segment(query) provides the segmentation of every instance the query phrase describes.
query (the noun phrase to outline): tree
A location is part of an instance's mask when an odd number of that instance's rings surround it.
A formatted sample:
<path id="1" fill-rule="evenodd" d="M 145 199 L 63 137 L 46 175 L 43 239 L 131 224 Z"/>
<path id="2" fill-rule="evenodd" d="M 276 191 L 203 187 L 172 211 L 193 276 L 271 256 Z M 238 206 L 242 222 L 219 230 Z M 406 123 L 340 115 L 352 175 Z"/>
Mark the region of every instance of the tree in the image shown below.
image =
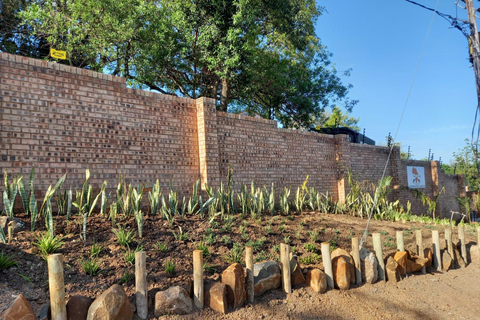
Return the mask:
<path id="1" fill-rule="evenodd" d="M 360 131 L 360 127 L 358 125 L 360 118 L 349 117 L 349 112 L 343 113 L 339 107 L 335 106 L 331 112 L 324 112 L 321 118 L 317 121 L 316 125 L 316 129 L 325 128 L 347 127 L 358 132 Z"/>
<path id="2" fill-rule="evenodd" d="M 480 186 L 480 177 L 478 173 L 477 166 L 478 165 L 475 158 L 475 155 L 477 144 L 473 143 L 472 145 L 469 140 L 465 138 L 466 145 L 461 149 L 453 153 L 453 160 L 450 165 L 442 164 L 442 169 L 448 174 L 463 174 L 465 177 L 465 183 L 469 186 L 471 190 L 478 190 Z"/>
<path id="3" fill-rule="evenodd" d="M 20 24 L 20 18 L 18 17 L 18 13 L 28 7 L 31 0 L 2 0 L 0 3 L 0 51 L 20 55 L 28 56 L 36 58 L 42 58 L 48 55 L 48 48 L 44 39 L 41 37 L 32 36 L 32 31 L 31 26 Z"/>
<path id="4" fill-rule="evenodd" d="M 349 111 L 357 102 L 348 100 L 347 96 L 350 86 L 345 86 L 330 62 L 331 55 L 321 44 L 314 31 L 314 24 L 323 9 L 317 7 L 314 0 L 279 0 L 275 1 L 247 0 L 85 0 L 68 1 L 62 0 L 31 0 L 31 4 L 20 14 L 25 26 L 29 26 L 35 35 L 46 39 L 50 45 L 60 50 L 66 50 L 69 59 L 66 63 L 126 77 L 130 86 L 146 88 L 168 94 L 196 98 L 204 96 L 216 99 L 218 109 L 222 111 L 243 111 L 259 113 L 264 117 L 278 120 L 286 127 L 307 126 L 328 106 L 340 100 Z"/>

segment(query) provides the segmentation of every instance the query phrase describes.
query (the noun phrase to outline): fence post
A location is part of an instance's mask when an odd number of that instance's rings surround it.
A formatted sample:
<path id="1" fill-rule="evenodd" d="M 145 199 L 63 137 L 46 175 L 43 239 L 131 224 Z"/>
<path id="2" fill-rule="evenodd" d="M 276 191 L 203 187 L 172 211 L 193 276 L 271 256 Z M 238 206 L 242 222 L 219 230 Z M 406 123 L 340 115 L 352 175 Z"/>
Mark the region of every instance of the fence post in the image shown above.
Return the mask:
<path id="1" fill-rule="evenodd" d="M 135 253 L 135 269 L 136 299 L 136 307 L 137 315 L 142 319 L 147 319 L 148 315 L 148 289 L 146 271 L 146 252 L 142 251 Z"/>
<path id="2" fill-rule="evenodd" d="M 464 226 L 460 226 L 459 224 L 458 229 L 458 237 L 460 242 L 461 252 L 462 257 L 465 262 L 465 264 L 468 264 L 467 259 L 467 253 L 465 239 L 465 231 Z"/>
<path id="3" fill-rule="evenodd" d="M 197 308 L 203 309 L 204 305 L 204 293 L 203 270 L 203 250 L 194 250 L 193 255 L 193 270 L 194 292 L 194 303 Z"/>
<path id="4" fill-rule="evenodd" d="M 361 263 L 359 251 L 359 239 L 355 237 L 353 238 L 352 239 L 352 250 L 355 267 L 356 284 L 359 286 L 362 284 Z"/>
<path id="5" fill-rule="evenodd" d="M 65 293 L 62 254 L 52 254 L 47 257 L 48 266 L 49 284 L 51 315 L 52 320 L 67 320 Z"/>
<path id="6" fill-rule="evenodd" d="M 246 253 L 246 257 L 245 257 L 247 276 L 246 282 L 247 286 L 247 298 L 250 304 L 254 302 L 254 270 L 253 255 L 253 251 L 252 247 L 246 247 L 245 249 Z"/>
<path id="7" fill-rule="evenodd" d="M 417 254 L 418 254 L 420 258 L 425 258 L 423 242 L 422 230 L 416 230 L 415 233 L 416 238 L 416 242 Z M 421 270 L 422 274 L 426 274 L 426 268 L 424 265 Z"/>
<path id="8" fill-rule="evenodd" d="M 330 251 L 330 243 L 324 241 L 321 245 L 322 261 L 323 261 L 325 276 L 326 274 L 327 283 L 328 287 L 333 288 L 334 288 L 333 271 L 331 258 Z"/>
<path id="9" fill-rule="evenodd" d="M 280 247 L 281 260 L 282 268 L 283 288 L 285 293 L 287 293 L 287 294 L 292 292 L 291 285 L 291 280 L 290 259 L 290 246 L 286 244 L 282 243 L 281 242 Z"/>
<path id="10" fill-rule="evenodd" d="M 396 231 L 397 245 L 398 252 L 399 251 L 405 251 L 404 240 L 404 235 L 403 231 Z"/>
<path id="11" fill-rule="evenodd" d="M 442 268 L 442 263 L 440 249 L 439 230 L 432 230 L 432 234 L 433 254 L 433 267 L 440 271 Z"/>
<path id="12" fill-rule="evenodd" d="M 380 279 L 385 281 L 386 280 L 385 273 L 385 266 L 383 258 L 383 253 L 381 235 L 380 233 L 373 233 L 372 235 L 373 239 L 374 251 L 375 251 L 378 262 L 378 266 L 379 276 Z"/>

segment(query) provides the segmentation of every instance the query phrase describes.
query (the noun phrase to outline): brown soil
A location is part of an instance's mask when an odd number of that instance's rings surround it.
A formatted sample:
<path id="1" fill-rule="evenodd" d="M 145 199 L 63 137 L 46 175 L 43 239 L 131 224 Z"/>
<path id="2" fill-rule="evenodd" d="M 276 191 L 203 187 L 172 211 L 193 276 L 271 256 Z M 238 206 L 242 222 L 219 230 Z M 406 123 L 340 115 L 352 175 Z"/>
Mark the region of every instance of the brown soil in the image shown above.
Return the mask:
<path id="1" fill-rule="evenodd" d="M 379 282 L 373 285 L 364 285 L 347 291 L 329 290 L 326 294 L 318 295 L 305 286 L 294 288 L 293 293 L 287 296 L 278 289 L 256 298 L 255 303 L 222 316 L 206 308 L 184 318 L 235 319 L 374 319 L 378 318 L 401 319 L 477 319 L 480 311 L 475 299 L 480 295 L 479 266 L 470 265 L 466 268 L 453 270 L 444 273 L 431 272 L 426 275 L 411 275 L 398 283 Z M 210 228 L 216 243 L 207 244 L 211 255 L 207 262 L 214 270 L 206 272 L 206 281 L 214 281 L 229 264 L 223 259 L 235 243 L 245 244 L 249 240 L 258 240 L 264 237 L 266 241 L 254 252 L 258 260 L 278 259 L 278 253 L 271 249 L 290 236 L 290 243 L 300 258 L 314 255 L 304 249 L 304 245 L 311 241 L 308 231 L 318 231 L 318 238 L 315 244 L 319 252 L 321 242 L 330 241 L 332 245 L 350 250 L 351 237 L 361 237 L 367 220 L 349 216 L 305 212 L 288 216 L 264 216 L 261 221 L 237 215 L 230 228 L 223 228 L 223 222 L 214 229 L 198 216 L 189 216 L 184 220 L 177 220 L 173 231 L 160 217 L 146 217 L 144 225 L 144 238 L 136 242 L 147 251 L 147 270 L 149 287 L 150 315 L 153 320 L 153 299 L 156 292 L 174 285 L 186 286 L 192 274 L 192 253 L 201 241 L 207 242 L 205 236 Z M 75 219 L 68 221 L 63 216 L 55 217 L 56 234 L 65 237 L 65 243 L 59 252 L 64 255 L 64 268 L 67 299 L 74 295 L 84 295 L 94 298 L 115 283 L 121 283 L 122 275 L 131 274 L 131 279 L 122 285 L 134 302 L 134 266 L 126 263 L 123 257 L 126 249 L 118 244 L 110 221 L 96 215 L 89 218 L 87 241 L 80 240 L 81 224 Z M 0 313 L 9 306 L 17 294 L 23 293 L 37 312 L 48 302 L 48 279 L 46 263 L 32 244 L 35 234 L 25 231 L 15 234 L 14 240 L 10 245 L 0 244 L 0 249 L 14 256 L 19 266 L 0 271 Z M 381 232 L 384 245 L 384 254 L 395 252 L 396 231 L 405 230 L 405 248 L 414 252 L 415 244 L 414 230 L 422 230 L 425 247 L 431 247 L 431 229 L 438 229 L 443 236 L 443 227 L 410 222 L 398 222 L 372 221 L 368 232 Z M 80 262 L 90 256 L 90 248 L 94 242 L 101 245 L 103 249 L 100 256 L 102 273 L 94 277 L 85 274 Z M 175 275 L 169 275 L 165 272 L 164 261 L 171 258 L 176 265 Z M 179 227 L 191 236 L 188 241 L 176 241 L 171 231 L 179 233 Z M 136 231 L 135 221 L 131 218 L 118 221 L 121 226 Z M 158 241 L 168 244 L 168 252 L 162 254 L 155 245 Z M 476 235 L 467 227 L 466 233 L 467 242 L 476 241 Z M 26 224 L 27 230 L 31 229 L 28 216 L 19 216 Z M 309 265 L 301 264 L 303 268 L 322 267 L 321 262 Z M 364 246 L 373 251 L 370 236 Z M 225 244 L 223 240 L 228 237 L 232 243 Z M 242 228 L 248 236 L 241 234 Z M 458 239 L 454 233 L 454 242 Z"/>

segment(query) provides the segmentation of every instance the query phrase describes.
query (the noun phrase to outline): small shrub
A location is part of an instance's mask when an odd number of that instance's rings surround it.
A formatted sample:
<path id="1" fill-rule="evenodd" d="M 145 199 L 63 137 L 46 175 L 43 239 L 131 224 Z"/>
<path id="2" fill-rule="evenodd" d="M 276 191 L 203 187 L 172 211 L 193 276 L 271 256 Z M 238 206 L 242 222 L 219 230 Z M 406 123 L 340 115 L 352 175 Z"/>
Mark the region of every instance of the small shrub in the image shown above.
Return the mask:
<path id="1" fill-rule="evenodd" d="M 172 232 L 172 233 L 174 237 L 177 241 L 186 241 L 190 239 L 190 236 L 188 232 L 184 232 L 182 228 L 180 226 L 179 229 L 179 233 Z"/>
<path id="2" fill-rule="evenodd" d="M 163 253 L 169 252 L 168 251 L 168 245 L 166 243 L 162 242 L 158 241 L 160 242 L 157 242 L 154 246 L 156 249 Z"/>
<path id="3" fill-rule="evenodd" d="M 132 273 L 126 272 L 125 272 L 120 279 L 120 284 L 122 285 L 127 283 L 134 278 Z"/>
<path id="4" fill-rule="evenodd" d="M 283 233 L 284 231 L 285 233 L 286 227 L 285 225 L 281 225 L 280 227 L 279 225 L 279 231 Z"/>
<path id="5" fill-rule="evenodd" d="M 127 247 L 135 241 L 135 236 L 133 231 L 132 230 L 126 231 L 128 230 L 121 228 L 117 228 L 119 229 L 112 229 L 113 232 L 116 236 L 119 244 L 125 247 Z"/>
<path id="6" fill-rule="evenodd" d="M 291 241 L 290 236 L 285 236 L 284 238 L 284 242 L 285 244 L 289 244 Z"/>
<path id="7" fill-rule="evenodd" d="M 165 260 L 165 271 L 166 273 L 171 275 L 175 274 L 175 270 L 176 266 L 172 259 L 171 258 L 167 260 Z"/>
<path id="8" fill-rule="evenodd" d="M 231 251 L 224 256 L 224 260 L 228 263 L 241 263 L 243 255 L 243 250 L 242 245 L 238 243 L 234 243 L 233 248 L 230 250 Z"/>
<path id="9" fill-rule="evenodd" d="M 318 239 L 318 233 L 319 235 L 318 231 L 314 230 L 315 231 L 307 231 L 307 234 L 311 241 L 312 242 L 316 242 Z"/>
<path id="10" fill-rule="evenodd" d="M 49 232 L 45 232 L 38 237 L 35 237 L 37 241 L 32 243 L 39 248 L 41 252 L 43 258 L 46 260 L 47 256 L 50 254 L 54 253 L 63 246 L 64 242 L 62 237 L 54 236 L 52 236 Z"/>
<path id="11" fill-rule="evenodd" d="M 222 242 L 226 245 L 228 245 L 232 243 L 232 241 L 230 237 L 226 235 L 224 235 L 221 239 Z"/>
<path id="12" fill-rule="evenodd" d="M 0 270 L 7 269 L 13 266 L 16 266 L 17 264 L 12 255 L 6 255 L 3 250 L 0 253 Z"/>
<path id="13" fill-rule="evenodd" d="M 90 255 L 93 257 L 97 256 L 98 257 L 99 253 L 100 254 L 103 249 L 101 245 L 97 243 L 95 243 L 91 246 L 90 251 Z"/>
<path id="14" fill-rule="evenodd" d="M 98 275 L 101 271 L 101 261 L 100 261 L 95 257 L 91 257 L 82 261 L 81 260 L 81 265 L 86 274 L 91 275 L 89 276 L 94 276 Z"/>
<path id="15" fill-rule="evenodd" d="M 268 259 L 268 256 L 266 252 L 264 251 L 259 252 L 257 255 L 256 255 L 254 260 L 256 261 L 254 262 L 259 262 L 264 261 Z"/>
<path id="16" fill-rule="evenodd" d="M 125 261 L 127 265 L 133 265 L 135 261 L 135 253 L 143 250 L 143 247 L 141 246 L 137 246 L 135 250 L 131 251 L 129 247 L 127 247 L 127 250 L 124 255 L 124 261 Z"/>
<path id="17" fill-rule="evenodd" d="M 304 248 L 307 252 L 311 252 L 313 253 L 317 252 L 317 250 L 316 246 L 312 243 L 309 243 L 305 244 Z"/>
<path id="18" fill-rule="evenodd" d="M 269 225 L 265 226 L 264 228 L 266 235 L 268 235 L 272 233 L 272 227 Z"/>
<path id="19" fill-rule="evenodd" d="M 203 258 L 208 260 L 211 256 L 211 254 L 209 250 L 209 247 L 202 242 L 200 242 L 196 247 L 197 250 L 201 250 L 203 254 Z"/>

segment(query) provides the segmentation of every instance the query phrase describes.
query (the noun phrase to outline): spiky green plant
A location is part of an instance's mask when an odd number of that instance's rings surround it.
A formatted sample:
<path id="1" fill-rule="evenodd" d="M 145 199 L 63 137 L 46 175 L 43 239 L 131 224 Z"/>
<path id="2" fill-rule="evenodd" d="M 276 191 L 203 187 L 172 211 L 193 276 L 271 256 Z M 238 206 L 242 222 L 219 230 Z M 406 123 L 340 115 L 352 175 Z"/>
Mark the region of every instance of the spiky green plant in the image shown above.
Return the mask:
<path id="1" fill-rule="evenodd" d="M 11 184 L 8 181 L 8 173 L 6 169 L 5 168 L 4 177 L 4 184 L 5 188 L 3 192 L 3 198 L 4 210 L 5 214 L 9 217 L 13 217 L 14 215 L 14 207 L 15 199 L 17 194 L 18 186 L 18 182 L 22 180 L 23 177 L 19 176 L 18 177 L 13 179 Z"/>
<path id="2" fill-rule="evenodd" d="M 78 210 L 80 215 L 83 219 L 83 228 L 82 237 L 85 242 L 87 238 L 87 218 L 91 215 L 100 196 L 105 189 L 107 185 L 106 181 L 103 182 L 102 187 L 99 193 L 93 199 L 93 187 L 89 184 L 90 174 L 89 169 L 86 169 L 86 173 L 85 180 L 83 184 L 82 189 L 76 191 L 76 200 L 72 203 Z"/>
<path id="3" fill-rule="evenodd" d="M 198 190 L 200 188 L 200 184 L 201 182 L 199 178 L 193 186 L 192 195 L 189 199 L 187 205 L 187 213 L 190 214 L 195 214 L 199 212 L 198 208 L 200 207 L 199 201 Z"/>
<path id="4" fill-rule="evenodd" d="M 284 189 L 280 196 L 279 203 L 280 201 L 280 207 L 283 213 L 285 214 L 289 214 L 290 210 L 289 203 L 288 197 L 289 198 L 291 190 L 286 187 L 284 187 Z"/>
<path id="5" fill-rule="evenodd" d="M 176 266 L 172 259 L 172 258 L 165 260 L 165 271 L 166 273 L 171 275 L 175 274 Z"/>
<path id="6" fill-rule="evenodd" d="M 233 247 L 228 253 L 223 256 L 224 260 L 228 263 L 240 263 L 242 262 L 243 254 L 243 248 L 241 244 L 239 243 L 234 243 Z"/>
<path id="7" fill-rule="evenodd" d="M 152 215 L 157 215 L 159 210 L 160 202 L 162 195 L 162 193 L 160 189 L 160 184 L 158 179 L 157 179 L 155 184 L 152 186 L 152 190 L 148 192 L 148 197 L 150 205 L 150 211 Z"/>
<path id="8" fill-rule="evenodd" d="M 102 185 L 101 193 L 101 197 L 100 214 L 103 218 L 104 216 L 105 218 L 107 209 L 108 201 L 109 200 L 111 196 L 111 192 L 107 194 L 106 192 L 107 182 L 108 181 L 104 181 L 104 186 Z"/>
<path id="9" fill-rule="evenodd" d="M 64 242 L 62 237 L 56 236 L 51 235 L 49 232 L 44 232 L 46 233 L 41 233 L 40 236 L 35 236 L 36 242 L 33 242 L 33 246 L 34 245 L 39 248 L 40 251 L 43 258 L 46 260 L 47 256 L 50 254 L 54 253 L 63 246 Z"/>
<path id="10" fill-rule="evenodd" d="M 125 247 L 129 247 L 129 245 L 135 241 L 135 235 L 133 231 L 132 230 L 128 230 L 119 227 L 118 229 L 112 229 L 112 231 L 116 236 L 119 244 Z"/>
<path id="11" fill-rule="evenodd" d="M 54 187 L 50 185 L 47 190 L 41 207 L 38 214 L 45 216 L 45 221 L 46 227 L 52 238 L 54 234 L 54 229 L 52 211 L 51 199 L 64 182 L 66 177 L 66 173 L 58 179 Z M 32 213 L 33 222 L 32 225 L 32 230 L 33 230 L 37 215 Z"/>
<path id="12" fill-rule="evenodd" d="M 89 258 L 82 260 L 80 263 L 84 271 L 87 275 L 94 276 L 98 275 L 101 271 L 101 263 L 103 262 L 97 259 L 99 258 L 95 257 L 89 257 Z"/>
<path id="13" fill-rule="evenodd" d="M 17 263 L 14 259 L 13 255 L 9 255 L 5 254 L 3 250 L 0 253 L 0 270 L 7 269 L 9 268 L 17 265 Z"/>
<path id="14" fill-rule="evenodd" d="M 132 204 L 135 220 L 137 224 L 139 237 L 143 239 L 143 228 L 144 218 L 143 214 L 141 210 L 141 204 L 143 192 L 143 186 L 142 186 L 138 188 L 138 190 L 134 188 L 132 190 Z"/>
<path id="15" fill-rule="evenodd" d="M 190 234 L 188 232 L 184 232 L 182 228 L 179 225 L 179 233 L 172 232 L 172 233 L 174 237 L 177 241 L 185 241 L 189 239 L 190 239 Z"/>
<path id="16" fill-rule="evenodd" d="M 35 167 L 32 167 L 29 178 L 29 188 L 27 191 L 25 188 L 25 184 L 24 186 L 23 180 L 18 181 L 18 191 L 21 197 L 25 213 L 28 215 L 31 214 L 30 207 L 31 201 L 35 201 L 33 184 L 35 175 Z"/>

